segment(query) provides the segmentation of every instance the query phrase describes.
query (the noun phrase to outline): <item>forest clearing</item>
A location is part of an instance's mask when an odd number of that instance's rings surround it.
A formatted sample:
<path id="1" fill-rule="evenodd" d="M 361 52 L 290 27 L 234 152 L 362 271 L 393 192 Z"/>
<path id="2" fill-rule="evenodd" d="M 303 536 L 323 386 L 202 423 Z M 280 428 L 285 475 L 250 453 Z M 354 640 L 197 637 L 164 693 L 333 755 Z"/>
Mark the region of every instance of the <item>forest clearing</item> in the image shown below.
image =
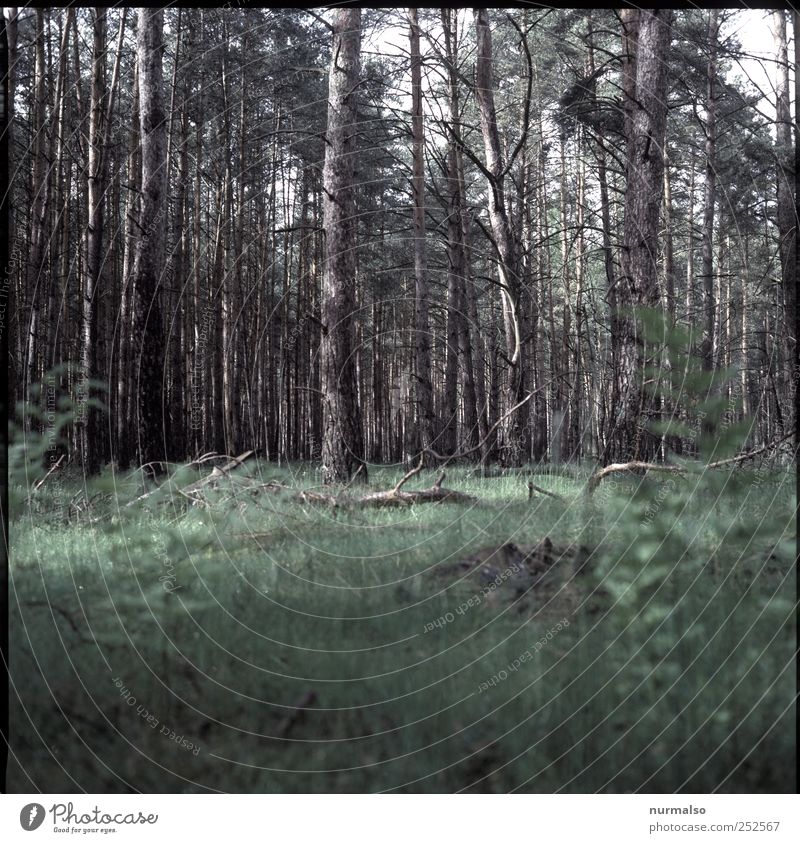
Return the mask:
<path id="1" fill-rule="evenodd" d="M 15 526 L 14 663 L 21 673 L 13 721 L 37 726 L 19 731 L 12 748 L 24 763 L 10 768 L 11 782 L 24 791 L 45 783 L 55 790 L 185 792 L 207 789 L 237 792 L 510 792 L 674 792 L 786 792 L 794 789 L 794 678 L 795 604 L 793 477 L 748 470 L 690 479 L 677 491 L 670 479 L 626 478 L 586 499 L 584 478 L 537 474 L 537 485 L 563 498 L 528 498 L 523 477 L 479 477 L 461 467 L 447 481 L 482 503 L 354 509 L 287 500 L 285 493 L 247 494 L 248 486 L 271 483 L 319 489 L 316 476 L 301 464 L 282 469 L 260 463 L 207 490 L 208 507 L 198 507 L 176 494 L 125 511 L 116 502 L 136 495 L 108 474 L 87 485 L 92 505 L 70 515 L 54 508 L 59 490 L 43 488 L 30 516 Z M 390 487 L 399 473 L 380 469 L 374 481 Z M 193 746 L 183 747 L 160 732 L 164 724 Z"/>
<path id="2" fill-rule="evenodd" d="M 7 57 L 4 149 L 12 173 L 4 203 L 7 249 L 2 337 L 9 363 L 8 503 L 11 717 L 6 791 L 128 793 L 788 793 L 796 790 L 796 441 L 797 101 L 794 69 L 796 14 L 726 9 L 233 9 L 4 8 L 2 45 Z"/>

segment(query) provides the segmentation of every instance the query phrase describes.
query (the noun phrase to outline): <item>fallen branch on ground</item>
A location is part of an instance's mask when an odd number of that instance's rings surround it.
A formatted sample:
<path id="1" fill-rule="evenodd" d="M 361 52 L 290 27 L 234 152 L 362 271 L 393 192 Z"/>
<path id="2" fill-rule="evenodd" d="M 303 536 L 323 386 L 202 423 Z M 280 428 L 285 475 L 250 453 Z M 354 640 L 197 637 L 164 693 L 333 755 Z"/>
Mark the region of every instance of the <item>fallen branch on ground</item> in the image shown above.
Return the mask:
<path id="1" fill-rule="evenodd" d="M 228 473 L 242 464 L 248 459 L 254 455 L 254 451 L 250 450 L 230 460 L 223 466 L 216 466 L 208 476 L 180 490 L 186 494 L 191 494 L 215 482 L 221 478 L 228 475 Z"/>
<path id="2" fill-rule="evenodd" d="M 432 487 L 427 489 L 411 491 L 404 491 L 400 488 L 417 470 L 405 476 L 396 487 L 389 491 L 367 494 L 354 501 L 355 505 L 370 507 L 398 506 L 432 502 L 472 504 L 477 503 L 477 499 L 473 496 L 450 489 L 441 487 L 446 475 L 442 472 Z"/>
<path id="3" fill-rule="evenodd" d="M 229 458 L 227 463 L 223 466 L 214 468 L 208 476 L 185 487 L 176 489 L 177 492 L 195 503 L 203 502 L 194 495 L 206 486 L 214 483 L 250 458 L 255 452 L 251 450 L 245 452 L 237 457 Z M 131 507 L 171 486 L 175 475 L 173 475 L 163 484 L 139 496 L 126 504 L 125 508 Z M 220 457 L 225 455 L 207 454 L 197 460 L 189 464 L 189 466 L 196 465 L 211 459 Z"/>
<path id="4" fill-rule="evenodd" d="M 342 506 L 363 507 L 375 507 L 406 506 L 421 503 L 448 503 L 471 504 L 478 503 L 475 497 L 455 490 L 441 487 L 446 475 L 443 471 L 433 485 L 427 489 L 406 491 L 402 487 L 422 470 L 425 456 L 421 453 L 419 463 L 404 475 L 393 488 L 387 491 L 372 492 L 359 497 L 352 497 L 342 494 L 348 486 L 337 495 L 311 490 L 300 490 L 275 482 L 244 486 L 242 492 L 256 494 L 262 491 L 286 494 L 292 500 L 302 503 L 321 504 L 335 508 Z M 208 476 L 185 487 L 176 489 L 177 493 L 196 505 L 205 503 L 201 491 L 223 478 L 236 479 L 228 476 L 230 471 L 242 464 L 253 455 L 254 451 L 248 451 L 237 457 L 230 459 L 226 465 L 214 468 Z M 139 497 L 126 505 L 131 506 L 164 489 L 171 481 Z"/>
<path id="5" fill-rule="evenodd" d="M 65 457 L 63 453 L 58 460 L 50 469 L 45 476 L 35 483 L 31 491 L 34 492 L 41 488 L 50 476 L 59 468 Z"/>
<path id="6" fill-rule="evenodd" d="M 716 468 L 744 461 L 756 456 L 777 446 L 794 436 L 794 431 L 772 442 L 753 450 L 734 457 L 717 461 L 708 464 L 703 468 Z"/>
<path id="7" fill-rule="evenodd" d="M 529 481 L 527 485 L 528 487 L 528 499 L 533 499 L 534 491 L 562 502 L 566 501 L 563 497 L 555 493 L 546 490 L 536 485 Z"/>
<path id="8" fill-rule="evenodd" d="M 444 471 L 432 486 L 426 489 L 409 491 L 403 491 L 402 486 L 418 472 L 418 467 L 409 472 L 390 490 L 369 493 L 355 498 L 331 495 L 310 490 L 296 490 L 280 484 L 262 484 L 259 489 L 269 491 L 286 493 L 290 499 L 303 503 L 311 503 L 324 504 L 335 508 L 345 506 L 375 508 L 410 505 L 431 502 L 473 504 L 478 501 L 475 497 L 458 491 L 441 487 L 445 477 Z"/>
<path id="9" fill-rule="evenodd" d="M 625 463 L 614 463 L 604 467 L 589 478 L 587 485 L 587 491 L 590 495 L 603 479 L 611 474 L 616 473 L 639 470 L 642 471 L 656 471 L 680 474 L 684 472 L 684 468 L 679 466 L 655 464 L 638 461 L 632 461 Z"/>
<path id="10" fill-rule="evenodd" d="M 794 434 L 790 433 L 772 442 L 753 450 L 740 455 L 706 464 L 675 466 L 633 461 L 626 463 L 615 463 L 604 467 L 589 478 L 586 489 L 587 493 L 591 494 L 605 477 L 618 472 L 637 470 L 666 472 L 680 474 L 690 471 L 702 471 L 737 464 L 774 448 L 793 436 Z"/>

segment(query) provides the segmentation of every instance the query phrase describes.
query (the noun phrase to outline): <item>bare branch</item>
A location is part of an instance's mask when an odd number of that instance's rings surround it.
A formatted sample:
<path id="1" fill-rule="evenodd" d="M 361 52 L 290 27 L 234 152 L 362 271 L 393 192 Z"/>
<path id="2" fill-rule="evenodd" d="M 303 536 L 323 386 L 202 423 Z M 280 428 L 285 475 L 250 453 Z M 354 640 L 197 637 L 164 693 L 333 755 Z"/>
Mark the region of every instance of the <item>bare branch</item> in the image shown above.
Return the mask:
<path id="1" fill-rule="evenodd" d="M 511 170 L 519 154 L 526 144 L 529 132 L 530 116 L 530 104 L 532 95 L 533 75 L 533 63 L 526 36 L 512 16 L 509 14 L 505 15 L 519 34 L 521 45 L 525 53 L 527 68 L 527 80 L 522 123 L 522 133 L 505 166 L 499 176 L 500 181 Z"/>
<path id="2" fill-rule="evenodd" d="M 759 454 L 772 449 L 776 447 L 794 436 L 794 431 L 793 431 L 776 440 L 756 449 L 734 457 L 713 462 L 702 467 L 705 468 L 716 468 L 741 462 L 751 458 Z"/>
<path id="3" fill-rule="evenodd" d="M 422 470 L 424 463 L 424 452 L 423 452 L 416 467 L 407 472 L 396 485 L 392 491 L 395 495 L 401 488 L 405 483 Z"/>
<path id="4" fill-rule="evenodd" d="M 575 372 L 565 372 L 549 380 L 544 384 L 531 392 L 496 421 L 489 430 L 484 438 L 476 445 L 468 449 L 449 456 L 443 455 L 429 448 L 425 449 L 424 453 L 428 453 L 436 459 L 445 461 L 443 465 L 445 466 L 452 460 L 462 458 L 482 448 L 484 444 L 488 441 L 497 428 L 535 395 L 548 387 L 553 383 L 566 377 L 572 376 Z"/>
<path id="5" fill-rule="evenodd" d="M 58 460 L 50 469 L 45 476 L 35 483 L 31 491 L 34 492 L 41 488 L 50 476 L 52 474 L 59 468 L 64 459 L 65 455 L 63 453 Z"/>
<path id="6" fill-rule="evenodd" d="M 528 495 L 529 499 L 533 498 L 535 492 L 539 493 L 564 503 L 565 499 L 561 496 L 555 493 L 546 490 L 529 481 L 527 484 L 528 490 Z"/>
<path id="7" fill-rule="evenodd" d="M 633 461 L 625 463 L 616 463 L 606 466 L 590 477 L 587 486 L 587 493 L 591 494 L 603 479 L 611 474 L 634 470 L 655 471 L 681 474 L 686 470 L 681 466 L 663 465 L 638 461 Z"/>

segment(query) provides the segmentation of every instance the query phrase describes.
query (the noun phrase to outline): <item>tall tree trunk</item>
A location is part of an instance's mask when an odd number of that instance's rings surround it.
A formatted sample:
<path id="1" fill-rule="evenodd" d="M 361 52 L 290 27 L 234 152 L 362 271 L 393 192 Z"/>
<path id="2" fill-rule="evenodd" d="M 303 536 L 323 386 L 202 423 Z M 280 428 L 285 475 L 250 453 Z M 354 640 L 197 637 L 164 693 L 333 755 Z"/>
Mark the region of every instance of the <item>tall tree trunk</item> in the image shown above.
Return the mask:
<path id="1" fill-rule="evenodd" d="M 119 321 L 119 374 L 117 409 L 117 425 L 118 461 L 121 468 L 128 468 L 136 456 L 136 447 L 131 422 L 136 416 L 134 385 L 133 347 L 134 299 L 133 265 L 136 248 L 137 228 L 140 215 L 141 165 L 138 68 L 135 63 L 133 74 L 133 96 L 131 125 L 126 163 L 126 181 L 128 188 L 126 192 L 121 299 Z"/>
<path id="2" fill-rule="evenodd" d="M 357 114 L 356 105 L 361 39 L 361 10 L 357 8 L 336 9 L 333 18 L 333 46 L 329 82 L 328 111 L 325 160 L 323 175 L 323 224 L 326 236 L 321 312 L 323 327 L 321 347 L 322 387 L 327 402 L 322 457 L 324 482 L 329 483 L 347 483 L 360 466 L 359 479 L 366 481 L 366 466 L 363 461 L 363 444 L 354 355 L 355 263 L 356 235 L 353 194 L 353 180 Z"/>
<path id="3" fill-rule="evenodd" d="M 419 449 L 423 450 L 432 447 L 435 437 L 432 387 L 431 382 L 431 359 L 428 302 L 427 263 L 425 236 L 424 134 L 422 102 L 420 36 L 417 9 L 408 9 L 409 41 L 411 56 L 412 109 L 412 172 L 415 282 L 415 371 L 414 392 L 418 422 Z"/>
<path id="4" fill-rule="evenodd" d="M 71 21 L 75 10 L 67 9 L 65 25 L 61 28 L 59 59 L 54 99 L 53 130 L 50 140 L 48 158 L 54 168 L 53 213 L 50 223 L 49 254 L 48 262 L 50 266 L 45 331 L 45 368 L 50 369 L 61 359 L 57 353 L 57 337 L 60 325 L 57 311 L 60 305 L 59 287 L 66 275 L 60 272 L 59 250 L 60 240 L 56 232 L 61 218 L 68 216 L 68 202 L 64 199 L 70 195 L 65 188 L 66 177 L 64 171 L 64 144 L 65 94 Z"/>
<path id="5" fill-rule="evenodd" d="M 456 70 L 457 48 L 453 11 L 444 8 L 441 13 L 444 31 L 448 69 L 449 93 L 448 103 L 450 124 L 452 131 L 448 144 L 446 171 L 447 186 L 446 197 L 447 225 L 447 289 L 444 391 L 442 396 L 440 446 L 439 450 L 445 453 L 455 453 L 458 449 L 458 393 L 460 352 L 463 336 L 464 309 L 462 292 L 466 270 L 466 259 L 463 244 L 461 181 L 459 175 L 456 138 L 460 137 L 459 101 Z"/>
<path id="6" fill-rule="evenodd" d="M 519 251 L 510 222 L 506 206 L 504 185 L 508 167 L 504 166 L 494 98 L 492 39 L 487 9 L 476 9 L 477 60 L 475 78 L 486 164 L 486 174 L 489 190 L 489 213 L 497 259 L 498 272 L 503 301 L 503 310 L 509 372 L 506 399 L 506 413 L 510 413 L 506 425 L 505 443 L 508 463 L 521 464 L 526 456 L 524 447 L 529 409 L 527 404 L 510 412 L 525 396 L 524 356 L 522 346 L 526 333 L 526 315 L 521 302 L 521 288 L 519 276 Z"/>
<path id="7" fill-rule="evenodd" d="M 199 102 L 195 130 L 195 172 L 193 196 L 193 265 L 192 282 L 193 288 L 192 297 L 195 314 L 193 359 L 192 368 L 192 395 L 191 410 L 194 453 L 200 453 L 207 449 L 210 430 L 206 401 L 202 397 L 208 394 L 209 381 L 207 375 L 209 352 L 208 332 L 210 328 L 209 307 L 205 299 L 202 281 L 203 269 L 201 260 L 203 195 L 202 186 L 204 126 L 203 118 L 205 106 L 202 86 L 198 94 Z M 201 11 L 201 27 L 200 40 L 202 41 L 203 14 Z"/>
<path id="8" fill-rule="evenodd" d="M 173 285 L 176 289 L 176 311 L 173 315 L 170 332 L 172 383 L 169 405 L 169 415 L 173 433 L 170 443 L 172 459 L 181 459 L 187 456 L 186 421 L 186 373 L 185 368 L 186 352 L 187 318 L 191 300 L 187 290 L 189 281 L 186 275 L 186 258 L 188 242 L 187 214 L 186 201 L 189 175 L 188 168 L 188 115 L 185 91 L 181 107 L 177 179 L 173 225 L 173 243 L 172 266 Z"/>
<path id="9" fill-rule="evenodd" d="M 797 176 L 795 168 L 799 156 L 792 144 L 792 124 L 789 87 L 789 68 L 787 38 L 786 13 L 783 9 L 773 12 L 773 21 L 777 66 L 776 112 L 777 197 L 777 223 L 779 238 L 779 249 L 785 318 L 784 325 L 785 344 L 790 369 L 787 380 L 793 424 L 794 420 L 796 379 L 791 376 L 797 372 L 796 329 L 797 237 L 798 213 L 794 194 Z M 795 41 L 799 34 L 795 31 Z"/>
<path id="10" fill-rule="evenodd" d="M 28 297 L 28 316 L 27 323 L 23 394 L 27 398 L 30 387 L 39 378 L 40 336 L 39 302 L 48 286 L 42 276 L 45 263 L 45 230 L 48 213 L 49 181 L 46 163 L 46 94 L 45 11 L 37 8 L 36 15 L 35 44 L 35 63 L 33 141 L 33 167 L 31 187 L 31 223 L 26 282 L 23 291 Z"/>
<path id="11" fill-rule="evenodd" d="M 94 389 L 88 386 L 89 381 L 99 379 L 98 362 L 98 315 L 99 291 L 103 269 L 104 221 L 104 207 L 108 167 L 106 149 L 106 114 L 108 94 L 106 84 L 106 9 L 94 9 L 93 29 L 92 80 L 90 96 L 90 110 L 85 275 L 83 291 L 82 334 L 82 376 L 86 384 L 85 393 L 89 401 L 85 409 L 82 442 L 83 468 L 86 473 L 95 473 L 100 467 L 102 445 L 98 410 L 92 403 L 100 397 Z"/>
<path id="12" fill-rule="evenodd" d="M 164 340 L 159 286 L 164 264 L 165 243 L 164 239 L 165 219 L 166 127 L 162 70 L 163 28 L 163 10 L 138 8 L 137 52 L 139 72 L 139 85 L 142 173 L 141 207 L 133 269 L 136 329 L 134 335 L 138 367 L 136 374 L 138 413 L 138 452 L 140 465 L 164 459 L 163 441 L 171 431 L 162 429 L 164 386 Z"/>
<path id="13" fill-rule="evenodd" d="M 716 307 L 714 292 L 714 233 L 716 190 L 716 113 L 717 61 L 719 26 L 719 11 L 713 8 L 709 12 L 708 35 L 709 57 L 707 67 L 705 142 L 705 156 L 706 168 L 704 194 L 702 254 L 704 325 L 701 352 L 704 368 L 710 370 L 714 368 L 715 327 Z"/>
<path id="14" fill-rule="evenodd" d="M 670 321 L 670 325 L 674 326 L 676 319 L 675 276 L 674 244 L 673 237 L 673 218 L 671 184 L 671 177 L 668 156 L 665 148 L 664 175 L 664 235 L 665 239 L 664 254 L 665 305 Z"/>
<path id="15" fill-rule="evenodd" d="M 176 34 L 175 52 L 170 92 L 166 161 L 167 170 L 166 184 L 171 187 L 173 170 L 172 165 L 173 150 L 176 146 L 176 120 L 179 120 L 178 166 L 170 241 L 165 272 L 165 281 L 169 290 L 167 294 L 167 312 L 166 361 L 168 368 L 168 392 L 165 405 L 171 435 L 165 443 L 169 460 L 181 460 L 186 455 L 185 436 L 185 418 L 183 399 L 184 384 L 182 356 L 181 351 L 184 321 L 187 309 L 184 301 L 183 252 L 185 221 L 186 167 L 185 155 L 187 139 L 185 90 L 182 105 L 178 106 L 179 75 L 183 64 L 183 10 L 179 7 L 175 24 Z"/>
<path id="16" fill-rule="evenodd" d="M 628 69 L 636 81 L 631 101 L 626 102 L 626 184 L 622 260 L 622 292 L 628 308 L 657 307 L 659 300 L 656 263 L 659 217 L 663 191 L 663 153 L 666 125 L 668 82 L 667 67 L 672 13 L 668 10 L 638 11 L 635 70 Z M 634 312 L 623 317 L 621 328 L 620 380 L 623 417 L 615 430 L 613 456 L 618 459 L 641 459 L 653 454 L 655 440 L 643 436 L 650 404 L 643 390 L 643 378 L 648 352 L 638 328 Z"/>
<path id="17" fill-rule="evenodd" d="M 584 309 L 583 299 L 586 268 L 586 246 L 584 229 L 585 215 L 586 169 L 583 139 L 583 132 L 580 128 L 576 139 L 579 162 L 578 175 L 576 226 L 577 225 L 575 272 L 576 289 L 575 300 L 575 343 L 572 362 L 574 372 L 571 396 L 570 419 L 570 433 L 569 456 L 571 460 L 579 460 L 582 455 L 582 438 L 583 430 L 581 418 L 582 398 L 584 379 L 583 350 Z"/>
<path id="18" fill-rule="evenodd" d="M 6 97 L 4 112 L 4 126 L 0 134 L 0 153 L 5 161 L 10 161 L 9 152 L 14 132 L 13 124 L 15 111 L 14 107 L 18 56 L 17 44 L 18 38 L 18 7 L 5 7 L 2 25 L 4 42 L 1 47 L 6 51 L 7 65 L 0 73 L 4 81 L 4 93 Z M 16 288 L 21 280 L 19 267 L 14 278 L 9 278 L 7 310 L 9 317 L 7 331 L 2 334 L 2 350 L 7 352 L 8 370 L 6 401 L 7 418 L 13 417 L 13 410 L 19 397 L 18 392 L 18 381 L 21 358 L 19 345 L 20 339 L 18 304 L 20 299 Z M 11 237 L 12 230 L 18 238 L 18 223 L 8 202 L 3 202 L 2 209 L 9 216 L 0 215 L 6 225 L 3 234 L 9 244 L 14 242 Z M 13 245 L 9 250 L 9 257 L 13 256 Z"/>
<path id="19" fill-rule="evenodd" d="M 694 285 L 695 250 L 694 227 L 695 201 L 695 157 L 691 155 L 689 161 L 690 174 L 689 179 L 687 219 L 688 223 L 687 227 L 686 266 L 686 285 L 684 295 L 685 322 L 690 325 L 694 324 L 695 315 L 694 310 L 695 306 Z"/>

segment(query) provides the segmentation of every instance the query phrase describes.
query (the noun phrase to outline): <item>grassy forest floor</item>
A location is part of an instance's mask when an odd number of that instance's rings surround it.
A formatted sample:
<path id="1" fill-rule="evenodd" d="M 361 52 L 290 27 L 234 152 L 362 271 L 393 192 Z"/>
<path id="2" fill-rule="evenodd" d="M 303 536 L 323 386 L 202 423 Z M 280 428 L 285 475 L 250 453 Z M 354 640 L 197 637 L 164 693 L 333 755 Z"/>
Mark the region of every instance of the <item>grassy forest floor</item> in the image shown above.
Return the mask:
<path id="1" fill-rule="evenodd" d="M 89 481 L 57 475 L 28 497 L 28 487 L 12 488 L 12 724 L 11 791 L 442 792 L 795 791 L 795 475 L 757 467 L 686 475 L 608 478 L 589 500 L 584 493 L 587 472 L 536 474 L 535 484 L 564 498 L 528 497 L 525 475 L 482 477 L 460 466 L 449 470 L 446 486 L 478 497 L 476 505 L 435 504 L 386 509 L 332 508 L 302 502 L 280 491 L 249 491 L 227 479 L 206 491 L 207 506 L 192 505 L 181 493 L 157 494 L 126 507 L 143 490 L 135 475 L 105 474 Z M 237 475 L 304 489 L 319 483 L 312 466 L 248 462 Z M 372 489 L 391 489 L 402 470 L 374 468 L 369 476 Z M 429 487 L 436 475 L 425 471 L 405 488 Z M 179 486 L 209 473 L 182 473 Z"/>

